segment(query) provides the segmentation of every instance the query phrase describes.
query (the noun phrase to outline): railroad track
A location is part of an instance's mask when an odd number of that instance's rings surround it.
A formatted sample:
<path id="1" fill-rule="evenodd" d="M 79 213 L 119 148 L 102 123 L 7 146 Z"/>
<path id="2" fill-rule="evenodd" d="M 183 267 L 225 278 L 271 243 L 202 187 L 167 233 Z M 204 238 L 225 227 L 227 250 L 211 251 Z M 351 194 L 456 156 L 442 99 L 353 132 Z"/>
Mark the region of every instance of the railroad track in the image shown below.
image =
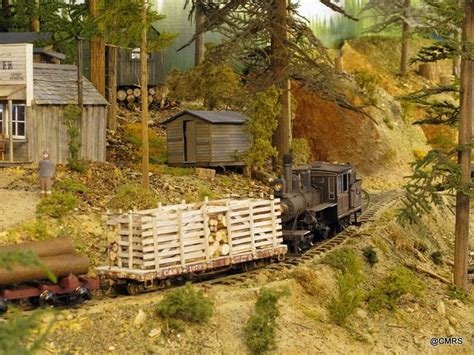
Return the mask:
<path id="1" fill-rule="evenodd" d="M 347 229 L 339 233 L 331 238 L 317 243 L 310 249 L 303 254 L 298 256 L 291 256 L 280 262 L 271 264 L 245 272 L 241 272 L 234 274 L 216 274 L 192 281 L 197 285 L 205 287 L 210 287 L 220 285 L 238 285 L 256 279 L 263 271 L 272 274 L 290 270 L 296 267 L 312 261 L 325 255 L 337 247 L 342 245 L 352 237 L 358 234 L 360 228 L 352 226 Z M 401 191 L 391 191 L 382 195 L 372 196 L 366 209 L 358 219 L 361 224 L 371 223 L 376 217 L 377 213 L 383 208 L 395 203 L 401 195 Z M 112 297 L 103 295 L 95 295 L 93 299 L 85 304 L 75 306 L 75 307 L 89 309 L 99 305 L 104 305 L 108 303 L 112 303 L 118 300 L 126 302 L 129 301 L 138 301 L 138 298 L 145 297 L 148 293 L 131 296 L 129 295 L 117 294 Z M 165 289 L 173 289 L 181 286 L 181 284 L 173 284 Z"/>
<path id="2" fill-rule="evenodd" d="M 350 227 L 331 238 L 324 241 L 319 242 L 306 252 L 299 256 L 291 256 L 283 261 L 250 271 L 232 275 L 224 276 L 209 280 L 198 282 L 198 284 L 205 285 L 232 285 L 242 283 L 255 278 L 263 271 L 278 272 L 291 269 L 297 266 L 302 265 L 326 254 L 343 244 L 349 239 L 357 234 L 359 230 L 357 227 Z M 372 203 L 369 203 L 366 210 L 361 215 L 358 221 L 361 225 L 371 222 L 375 219 L 377 213 L 382 208 L 395 203 L 402 194 L 401 190 L 395 190 L 374 198 Z"/>

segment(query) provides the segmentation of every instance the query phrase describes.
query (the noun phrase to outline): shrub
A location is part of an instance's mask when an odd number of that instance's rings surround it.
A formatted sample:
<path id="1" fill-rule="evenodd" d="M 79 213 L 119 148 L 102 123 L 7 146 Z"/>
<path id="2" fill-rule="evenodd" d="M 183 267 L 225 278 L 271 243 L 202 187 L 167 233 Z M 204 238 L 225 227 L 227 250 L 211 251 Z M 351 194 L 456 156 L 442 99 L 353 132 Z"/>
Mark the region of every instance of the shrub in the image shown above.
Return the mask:
<path id="1" fill-rule="evenodd" d="M 173 291 L 166 294 L 164 298 L 158 304 L 156 308 L 157 312 L 164 320 L 168 327 L 179 331 L 182 330 L 183 322 L 196 323 L 202 323 L 206 322 L 212 317 L 213 311 L 213 302 L 205 296 L 203 291 L 194 289 L 191 285 L 187 284 L 186 286 Z"/>
<path id="2" fill-rule="evenodd" d="M 464 303 L 468 303 L 472 301 L 472 300 L 469 294 L 465 291 L 461 289 L 454 285 L 449 285 L 448 288 L 448 297 L 452 299 L 456 299 L 461 301 Z"/>
<path id="3" fill-rule="evenodd" d="M 58 181 L 55 185 L 56 188 L 64 192 L 78 193 L 83 194 L 89 193 L 89 189 L 82 182 L 75 180 L 67 178 L 66 179 Z"/>
<path id="4" fill-rule="evenodd" d="M 155 164 L 164 164 L 167 158 L 166 151 L 166 138 L 158 135 L 153 129 L 149 128 L 148 130 L 149 140 L 149 149 L 150 163 Z M 142 143 L 142 128 L 141 124 L 136 123 L 132 123 L 124 126 L 124 137 L 125 141 L 133 145 L 137 150 L 141 149 Z"/>
<path id="5" fill-rule="evenodd" d="M 411 271 L 404 267 L 397 267 L 390 272 L 389 275 L 384 278 L 368 296 L 369 303 L 368 303 L 370 311 L 377 311 L 383 309 L 396 310 L 398 301 L 401 296 L 408 294 L 415 296 L 421 296 L 424 289 L 424 285 L 421 280 Z"/>
<path id="6" fill-rule="evenodd" d="M 82 114 L 82 110 L 79 106 L 75 105 L 67 105 L 64 111 L 64 120 L 67 127 L 67 132 L 69 140 L 69 155 L 68 162 L 70 169 L 82 173 L 87 169 L 87 164 L 84 160 L 80 159 L 80 153 L 81 143 L 79 126 L 78 121 Z"/>
<path id="7" fill-rule="evenodd" d="M 364 293 L 359 287 L 362 279 L 358 276 L 347 272 L 336 275 L 336 282 L 338 291 L 337 295 L 332 297 L 326 306 L 331 320 L 335 323 L 341 326 L 345 324 L 347 319 L 359 306 L 364 298 Z"/>
<path id="8" fill-rule="evenodd" d="M 310 163 L 311 155 L 311 150 L 310 146 L 308 142 L 305 138 L 296 138 L 291 141 L 290 151 L 293 158 L 293 162 L 296 166 L 301 165 L 305 165 Z"/>
<path id="9" fill-rule="evenodd" d="M 366 95 L 368 100 L 369 104 L 374 105 L 378 104 L 377 92 L 378 84 L 380 80 L 379 76 L 371 74 L 368 70 L 357 70 L 353 72 L 356 83 Z"/>
<path id="10" fill-rule="evenodd" d="M 36 208 L 36 213 L 42 215 L 46 215 L 55 218 L 61 218 L 73 210 L 77 207 L 79 202 L 75 195 L 69 192 L 53 192 L 53 194 L 39 202 Z"/>
<path id="11" fill-rule="evenodd" d="M 443 256 L 442 252 L 438 250 L 438 251 L 433 252 L 430 256 L 434 264 L 438 265 L 442 265 L 443 263 Z"/>
<path id="12" fill-rule="evenodd" d="M 117 192 L 108 205 L 112 208 L 117 210 L 121 209 L 123 210 L 144 209 L 155 208 L 159 201 L 156 195 L 151 190 L 146 189 L 139 185 L 130 184 L 126 184 L 118 188 Z"/>
<path id="13" fill-rule="evenodd" d="M 255 313 L 251 315 L 244 330 L 246 343 L 253 354 L 261 354 L 275 347 L 275 340 L 276 320 L 279 315 L 278 302 L 281 297 L 289 294 L 289 289 L 271 289 L 263 288 L 260 293 L 255 306 Z"/>
<path id="14" fill-rule="evenodd" d="M 217 199 L 218 197 L 218 195 L 211 191 L 208 187 L 202 186 L 201 188 L 200 186 L 198 193 L 200 201 L 202 201 L 207 197 L 210 199 Z"/>
<path id="15" fill-rule="evenodd" d="M 336 269 L 339 269 L 343 273 L 361 274 L 361 261 L 359 256 L 355 250 L 347 248 L 340 248 L 330 253 L 323 259 L 323 263 L 324 263 Z"/>
<path id="16" fill-rule="evenodd" d="M 378 258 L 376 250 L 371 246 L 368 246 L 363 249 L 363 255 L 365 259 L 369 264 L 372 268 L 378 261 Z"/>

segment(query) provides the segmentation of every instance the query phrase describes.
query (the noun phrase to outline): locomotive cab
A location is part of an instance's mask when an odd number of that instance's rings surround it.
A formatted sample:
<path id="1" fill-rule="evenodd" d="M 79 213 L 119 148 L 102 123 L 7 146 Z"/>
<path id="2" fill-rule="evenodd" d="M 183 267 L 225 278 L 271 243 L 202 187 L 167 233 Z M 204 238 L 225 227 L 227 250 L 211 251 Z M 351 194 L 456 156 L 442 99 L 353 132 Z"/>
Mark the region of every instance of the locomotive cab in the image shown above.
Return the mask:
<path id="1" fill-rule="evenodd" d="M 345 226 L 350 223 L 350 217 L 354 216 L 355 221 L 357 221 L 357 216 L 361 209 L 362 192 L 361 187 L 362 180 L 357 179 L 356 172 L 350 164 L 331 163 L 321 162 L 314 162 L 311 167 L 311 182 L 312 186 L 321 188 L 322 194 L 322 199 L 324 203 L 335 204 L 336 209 L 335 213 L 338 221 Z"/>

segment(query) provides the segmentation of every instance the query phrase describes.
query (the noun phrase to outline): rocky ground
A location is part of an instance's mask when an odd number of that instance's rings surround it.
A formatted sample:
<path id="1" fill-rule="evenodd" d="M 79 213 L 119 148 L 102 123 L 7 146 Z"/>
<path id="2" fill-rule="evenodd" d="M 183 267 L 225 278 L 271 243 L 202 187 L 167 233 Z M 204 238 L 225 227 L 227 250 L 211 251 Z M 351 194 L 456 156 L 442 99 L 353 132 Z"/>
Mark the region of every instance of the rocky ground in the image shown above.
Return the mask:
<path id="1" fill-rule="evenodd" d="M 244 341 L 243 329 L 253 308 L 259 290 L 263 287 L 288 287 L 292 292 L 280 302 L 275 354 L 309 354 L 316 353 L 339 354 L 360 354 L 364 353 L 385 354 L 427 353 L 438 354 L 471 354 L 474 349 L 474 305 L 471 301 L 464 303 L 452 297 L 446 284 L 423 274 L 418 274 L 424 285 L 424 294 L 418 297 L 407 295 L 400 300 L 396 311 L 383 310 L 375 313 L 368 310 L 366 302 L 362 304 L 350 318 L 346 326 L 337 326 L 331 320 L 325 306 L 332 295 L 336 293 L 335 271 L 317 258 L 287 272 L 261 271 L 256 278 L 235 286 L 199 286 L 215 303 L 215 314 L 207 325 L 188 325 L 184 332 L 168 334 L 165 326 L 154 310 L 156 305 L 167 291 L 140 295 L 135 297 L 125 296 L 114 299 L 100 299 L 78 309 L 58 311 L 44 320 L 55 319 L 53 330 L 47 341 L 47 351 L 54 353 L 157 353 L 242 354 L 249 353 Z M 380 213 L 376 221 L 363 227 L 357 235 L 344 244 L 360 253 L 363 248 L 370 245 L 376 249 L 379 260 L 373 267 L 363 266 L 366 276 L 363 288 L 368 291 L 391 269 L 409 262 L 418 264 L 446 278 L 450 278 L 449 256 L 452 245 L 452 215 L 448 208 L 437 209 L 419 225 L 402 228 L 393 221 L 396 206 L 392 206 Z M 433 347 L 430 343 L 431 337 L 462 337 L 464 345 Z M 435 250 L 442 250 L 445 256 L 443 266 L 434 265 L 428 256 Z M 413 249 L 422 241 L 426 247 L 421 256 Z"/>

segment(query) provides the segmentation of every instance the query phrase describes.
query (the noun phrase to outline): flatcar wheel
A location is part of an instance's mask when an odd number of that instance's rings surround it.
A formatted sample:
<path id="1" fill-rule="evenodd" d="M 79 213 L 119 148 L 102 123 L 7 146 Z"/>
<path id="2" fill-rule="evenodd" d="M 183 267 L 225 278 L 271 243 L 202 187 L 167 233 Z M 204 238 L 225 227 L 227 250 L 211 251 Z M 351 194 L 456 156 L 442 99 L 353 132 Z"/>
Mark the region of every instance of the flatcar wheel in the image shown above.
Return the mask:
<path id="1" fill-rule="evenodd" d="M 0 298 L 0 314 L 3 314 L 7 312 L 8 310 L 8 301 L 4 298 Z"/>
<path id="2" fill-rule="evenodd" d="M 53 292 L 49 291 L 44 291 L 39 297 L 38 301 L 38 305 L 41 307 L 51 307 L 55 305 L 56 300 L 56 296 Z"/>
<path id="3" fill-rule="evenodd" d="M 137 295 L 137 294 L 141 293 L 141 288 L 139 284 L 135 283 L 128 283 L 127 286 L 127 293 L 130 295 Z"/>

